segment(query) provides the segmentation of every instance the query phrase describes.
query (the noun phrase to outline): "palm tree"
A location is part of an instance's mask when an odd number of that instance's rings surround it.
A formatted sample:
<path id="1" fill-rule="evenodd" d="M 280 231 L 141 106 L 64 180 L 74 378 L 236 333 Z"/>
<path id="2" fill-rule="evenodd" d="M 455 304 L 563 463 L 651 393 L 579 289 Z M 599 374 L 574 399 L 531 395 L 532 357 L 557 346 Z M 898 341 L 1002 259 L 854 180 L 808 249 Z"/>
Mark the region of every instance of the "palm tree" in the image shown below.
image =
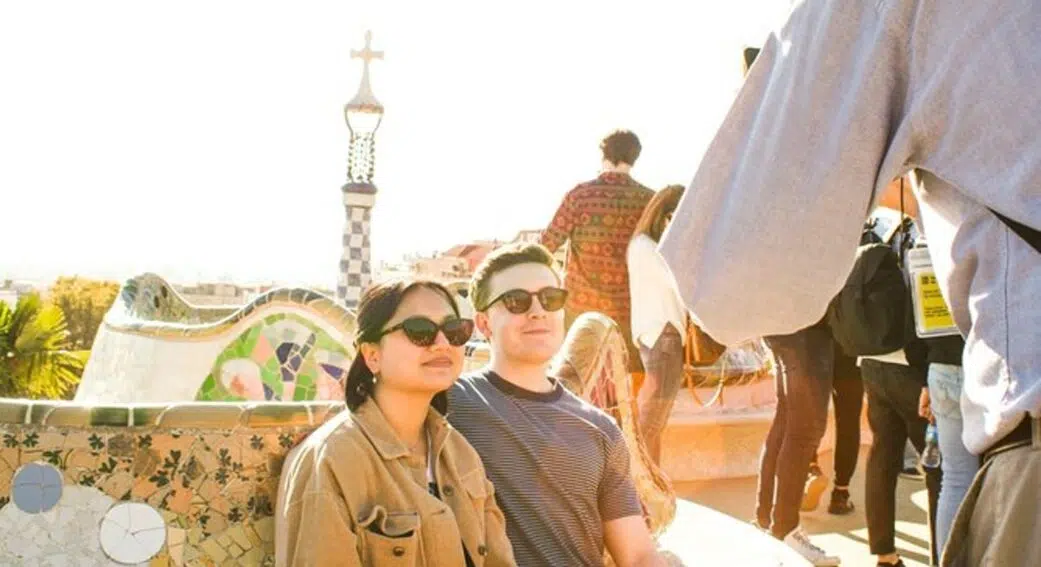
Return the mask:
<path id="1" fill-rule="evenodd" d="M 84 368 L 84 361 L 68 349 L 68 334 L 66 320 L 60 308 L 43 302 L 37 293 L 22 296 L 13 311 L 5 302 L 0 302 L 0 397 L 59 399 L 71 387 L 77 383 Z"/>

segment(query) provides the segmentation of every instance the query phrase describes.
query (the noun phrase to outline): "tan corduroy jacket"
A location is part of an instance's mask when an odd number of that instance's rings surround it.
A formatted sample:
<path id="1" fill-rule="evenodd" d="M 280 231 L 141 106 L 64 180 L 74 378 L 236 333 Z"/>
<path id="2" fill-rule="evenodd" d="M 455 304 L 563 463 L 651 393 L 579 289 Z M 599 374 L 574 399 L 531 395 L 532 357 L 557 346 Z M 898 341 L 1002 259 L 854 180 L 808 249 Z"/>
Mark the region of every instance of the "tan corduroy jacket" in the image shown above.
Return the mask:
<path id="1" fill-rule="evenodd" d="M 434 474 L 442 499 L 435 498 L 428 490 L 425 468 L 410 453 L 394 432 L 377 405 L 370 399 L 353 412 L 345 411 L 320 427 L 287 456 L 281 476 L 276 513 L 276 565 L 297 567 L 374 566 L 457 567 L 464 566 L 464 546 L 476 566 L 515 566 L 511 545 L 506 535 L 504 516 L 495 501 L 493 488 L 475 450 L 440 414 L 431 408 L 426 421 L 435 460 Z"/>

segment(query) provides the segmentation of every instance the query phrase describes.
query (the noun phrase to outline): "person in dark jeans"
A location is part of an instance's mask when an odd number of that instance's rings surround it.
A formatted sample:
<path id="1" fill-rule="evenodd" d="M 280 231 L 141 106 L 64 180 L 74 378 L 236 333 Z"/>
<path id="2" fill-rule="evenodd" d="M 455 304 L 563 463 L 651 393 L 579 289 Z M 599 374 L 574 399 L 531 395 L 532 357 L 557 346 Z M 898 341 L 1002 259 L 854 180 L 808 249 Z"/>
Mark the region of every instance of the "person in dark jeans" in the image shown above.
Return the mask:
<path id="1" fill-rule="evenodd" d="M 880 565 L 903 565 L 896 553 L 895 530 L 896 487 L 899 473 L 903 467 L 904 444 L 909 440 L 920 454 L 924 448 L 927 420 L 919 416 L 919 400 L 926 385 L 927 368 L 923 361 L 915 363 L 910 347 L 907 351 L 908 364 L 897 364 L 864 358 L 861 363 L 861 371 L 868 402 L 868 420 L 874 436 L 867 461 L 865 508 L 867 520 L 870 552 L 878 556 Z M 941 481 L 940 468 L 926 469 L 926 482 L 929 506 L 930 547 L 933 565 L 938 564 L 938 551 L 935 545 L 935 517 Z"/>
<path id="2" fill-rule="evenodd" d="M 811 542 L 799 525 L 799 512 L 809 465 L 826 427 L 828 406 L 833 380 L 833 342 L 831 332 L 826 325 L 818 324 L 790 335 L 763 337 L 777 364 L 776 386 L 777 398 L 776 412 L 761 455 L 755 519 L 761 528 L 766 529 L 815 565 L 824 566 L 839 565 L 838 558 L 829 556 Z"/>
<path id="3" fill-rule="evenodd" d="M 852 514 L 855 508 L 850 499 L 849 486 L 857 465 L 861 440 L 861 412 L 863 407 L 864 389 L 860 371 L 855 358 L 845 354 L 838 345 L 834 344 L 833 384 L 831 397 L 835 408 L 834 483 L 828 508 L 829 514 L 844 515 Z M 827 486 L 827 478 L 821 469 L 815 452 L 810 465 L 810 470 L 802 505 L 803 512 L 817 509 L 820 497 Z"/>

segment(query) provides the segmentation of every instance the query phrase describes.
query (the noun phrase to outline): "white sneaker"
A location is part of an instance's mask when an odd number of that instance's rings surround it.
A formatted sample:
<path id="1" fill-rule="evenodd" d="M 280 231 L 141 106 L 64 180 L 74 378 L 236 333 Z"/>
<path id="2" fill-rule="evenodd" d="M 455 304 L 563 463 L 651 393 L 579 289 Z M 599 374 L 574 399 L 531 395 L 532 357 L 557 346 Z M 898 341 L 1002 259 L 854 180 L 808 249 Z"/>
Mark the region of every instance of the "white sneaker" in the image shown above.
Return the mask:
<path id="1" fill-rule="evenodd" d="M 813 564 L 816 567 L 838 567 L 840 564 L 840 558 L 833 556 L 828 556 L 825 551 L 813 544 L 800 526 L 791 532 L 784 538 L 783 542 Z"/>

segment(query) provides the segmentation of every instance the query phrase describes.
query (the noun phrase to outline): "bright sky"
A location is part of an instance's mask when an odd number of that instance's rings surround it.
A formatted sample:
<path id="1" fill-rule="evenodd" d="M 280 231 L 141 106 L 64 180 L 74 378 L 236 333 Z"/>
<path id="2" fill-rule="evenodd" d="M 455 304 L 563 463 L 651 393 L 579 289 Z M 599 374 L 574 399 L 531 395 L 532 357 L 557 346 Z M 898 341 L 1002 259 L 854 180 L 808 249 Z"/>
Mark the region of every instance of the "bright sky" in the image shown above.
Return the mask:
<path id="1" fill-rule="evenodd" d="M 0 277 L 39 279 L 71 274 L 122 279 L 150 270 L 177 281 L 226 279 L 335 286 L 344 218 L 340 188 L 345 180 L 348 135 L 341 108 L 356 92 L 362 64 L 348 55 L 363 46 L 365 29 L 373 29 L 373 48 L 385 52 L 385 60 L 373 63 L 372 88 L 387 110 L 377 137 L 376 183 L 380 191 L 373 214 L 374 259 L 394 261 L 411 252 L 431 253 L 471 239 L 512 238 L 518 230 L 544 228 L 567 189 L 596 175 L 599 167 L 598 140 L 611 129 L 625 126 L 640 135 L 644 149 L 633 175 L 652 188 L 688 182 L 741 80 L 741 48 L 761 41 L 789 9 L 788 0 L 729 0 L 686 2 L 396 2 L 388 0 L 320 2 L 232 1 L 72 1 L 2 2 L 0 11 Z"/>

